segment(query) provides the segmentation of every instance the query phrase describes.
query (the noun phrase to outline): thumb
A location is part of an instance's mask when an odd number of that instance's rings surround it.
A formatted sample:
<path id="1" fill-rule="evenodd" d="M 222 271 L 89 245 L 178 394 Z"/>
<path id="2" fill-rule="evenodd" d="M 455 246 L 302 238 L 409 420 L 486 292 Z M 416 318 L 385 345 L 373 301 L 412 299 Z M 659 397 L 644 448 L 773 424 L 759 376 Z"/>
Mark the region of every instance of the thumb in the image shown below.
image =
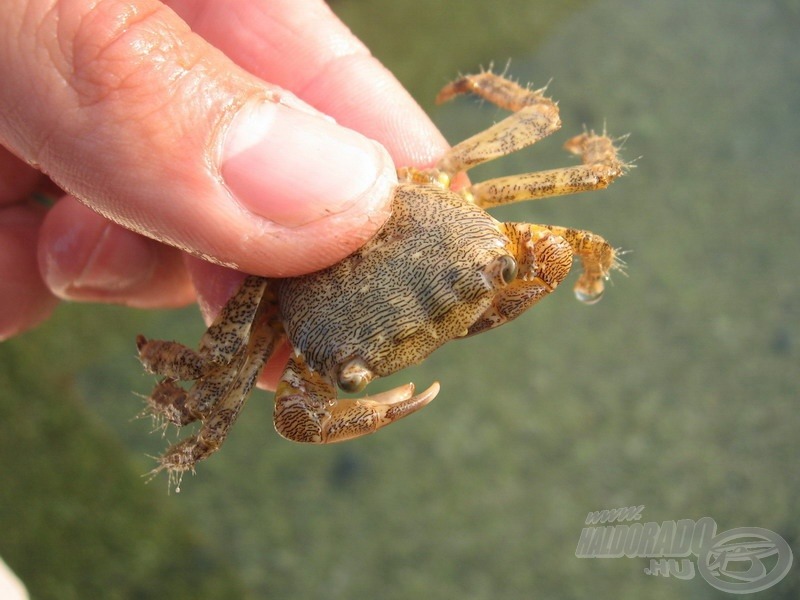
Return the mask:
<path id="1" fill-rule="evenodd" d="M 195 34 L 163 4 L 150 0 L 99 3 L 88 0 L 59 0 L 55 4 L 12 1 L 0 16 L 0 37 L 18 42 L 0 46 L 0 80 L 15 84 L 0 86 L 0 142 L 96 211 L 129 229 L 224 265 L 267 276 L 291 275 L 324 267 L 349 254 L 373 234 L 388 215 L 387 202 L 396 179 L 393 164 L 382 146 L 326 118 L 288 93 L 245 72 Z"/>
<path id="2" fill-rule="evenodd" d="M 260 101 L 244 106 L 233 119 L 222 146 L 221 174 L 223 183 L 236 201 L 250 214 L 258 216 L 257 247 L 250 250 L 262 255 L 270 265 L 268 275 L 287 275 L 327 266 L 350 253 L 371 237 L 389 214 L 388 203 L 392 189 L 397 182 L 395 167 L 386 150 L 379 144 L 326 118 L 278 102 Z"/>

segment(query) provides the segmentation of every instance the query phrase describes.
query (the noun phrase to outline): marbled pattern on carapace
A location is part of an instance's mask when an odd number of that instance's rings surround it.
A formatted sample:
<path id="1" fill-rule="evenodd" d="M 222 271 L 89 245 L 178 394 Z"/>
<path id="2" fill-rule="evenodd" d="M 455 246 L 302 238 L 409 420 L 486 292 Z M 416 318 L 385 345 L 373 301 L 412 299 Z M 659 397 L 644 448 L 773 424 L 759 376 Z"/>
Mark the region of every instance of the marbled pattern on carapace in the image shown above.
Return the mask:
<path id="1" fill-rule="evenodd" d="M 321 373 L 334 373 L 337 366 L 359 356 L 376 376 L 384 376 L 421 361 L 445 342 L 464 335 L 492 301 L 491 290 L 494 284 L 485 273 L 485 267 L 508 252 L 503 249 L 509 241 L 498 227 L 498 222 L 486 212 L 455 194 L 432 185 L 405 184 L 397 187 L 390 222 L 363 248 L 329 269 L 302 277 L 274 281 L 281 318 L 293 348 L 302 354 L 311 368 Z"/>

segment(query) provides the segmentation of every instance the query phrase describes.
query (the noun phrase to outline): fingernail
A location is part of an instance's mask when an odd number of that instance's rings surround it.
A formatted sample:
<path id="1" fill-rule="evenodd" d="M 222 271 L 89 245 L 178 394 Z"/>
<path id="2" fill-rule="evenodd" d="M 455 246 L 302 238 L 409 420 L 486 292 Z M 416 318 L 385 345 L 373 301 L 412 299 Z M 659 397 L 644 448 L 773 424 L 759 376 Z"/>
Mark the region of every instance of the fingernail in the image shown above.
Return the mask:
<path id="1" fill-rule="evenodd" d="M 78 299 L 127 291 L 148 280 L 156 267 L 156 255 L 146 239 L 98 217 L 71 223 L 71 227 L 56 232 L 45 256 L 40 256 L 40 267 L 50 289 L 59 297 Z"/>
<path id="2" fill-rule="evenodd" d="M 222 168 L 223 179 L 237 200 L 251 212 L 286 227 L 297 227 L 330 215 L 355 210 L 367 215 L 386 211 L 392 187 L 397 184 L 395 168 L 386 150 L 377 143 L 332 121 L 276 103 L 262 103 L 242 109 L 235 118 L 225 140 Z"/>

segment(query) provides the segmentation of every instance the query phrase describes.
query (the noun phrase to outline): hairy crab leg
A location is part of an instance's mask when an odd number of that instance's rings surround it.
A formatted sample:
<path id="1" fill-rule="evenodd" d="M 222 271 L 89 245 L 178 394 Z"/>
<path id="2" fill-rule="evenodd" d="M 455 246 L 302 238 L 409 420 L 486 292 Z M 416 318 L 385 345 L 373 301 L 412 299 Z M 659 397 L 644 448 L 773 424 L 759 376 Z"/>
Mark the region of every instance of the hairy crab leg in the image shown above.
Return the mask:
<path id="1" fill-rule="evenodd" d="M 154 474 L 164 469 L 169 471 L 171 480 L 178 482 L 183 472 L 194 469 L 195 464 L 211 455 L 221 446 L 245 403 L 264 365 L 282 336 L 282 329 L 275 317 L 275 305 L 266 298 L 261 304 L 252 325 L 251 334 L 246 347 L 239 351 L 244 358 L 235 375 L 228 381 L 229 387 L 213 406 L 196 434 L 170 447 L 159 460 L 159 466 L 154 469 Z"/>
<path id="2" fill-rule="evenodd" d="M 256 311 L 265 292 L 267 283 L 266 279 L 248 275 L 237 292 L 226 304 L 202 337 L 198 352 L 177 342 L 161 340 L 149 340 L 141 335 L 137 336 L 137 347 L 140 360 L 147 371 L 174 379 L 186 381 L 199 379 L 217 364 L 226 364 L 230 362 L 247 341 Z"/>
<path id="3" fill-rule="evenodd" d="M 602 297 L 610 272 L 615 269 L 620 269 L 625 266 L 618 257 L 618 252 L 601 236 L 589 231 L 558 226 L 544 226 L 554 234 L 561 237 L 571 246 L 574 253 L 581 261 L 583 270 L 574 287 L 574 292 L 578 300 L 586 304 L 593 304 L 599 301 Z"/>
<path id="4" fill-rule="evenodd" d="M 247 276 L 236 293 L 230 298 L 203 336 L 197 351 L 176 342 L 160 340 L 148 340 L 141 335 L 137 337 L 137 346 L 140 360 L 147 371 L 164 376 L 147 399 L 149 412 L 156 417 L 181 426 L 203 418 L 210 410 L 215 402 L 229 386 L 240 370 L 245 356 L 244 350 L 249 338 L 256 313 L 263 300 L 269 296 L 266 279 L 254 276 Z M 175 381 L 196 381 L 189 391 L 179 386 Z"/>
<path id="5" fill-rule="evenodd" d="M 628 165 L 620 160 L 613 140 L 605 135 L 598 135 L 593 132 L 588 132 L 571 138 L 565 145 L 566 149 L 582 158 L 583 165 L 501 177 L 474 184 L 468 191 L 474 204 L 486 209 L 496 206 L 522 201 L 538 199 L 606 188 L 616 178 L 623 175 Z"/>
<path id="6" fill-rule="evenodd" d="M 437 164 L 437 168 L 452 177 L 458 172 L 467 170 L 479 164 L 499 158 L 522 149 L 557 131 L 561 125 L 558 108 L 555 103 L 544 95 L 544 89 L 534 90 L 528 89 L 491 72 L 485 72 L 466 76 L 444 87 L 436 98 L 437 103 L 442 103 L 460 94 L 471 93 L 479 96 L 492 103 L 514 113 L 491 127 L 457 144 L 449 150 Z"/>
<path id="7" fill-rule="evenodd" d="M 425 391 L 415 396 L 412 383 L 373 396 L 357 399 L 336 399 L 336 388 L 332 382 L 309 368 L 301 357 L 292 357 L 278 386 L 275 398 L 274 422 L 276 430 L 282 437 L 297 442 L 322 444 L 343 441 L 371 433 L 416 411 L 428 404 L 438 393 L 440 384 L 434 383 Z"/>
<path id="8" fill-rule="evenodd" d="M 233 358 L 247 342 L 251 327 L 256 317 L 256 313 L 267 290 L 267 279 L 251 275 L 246 277 L 237 291 L 226 303 L 202 337 L 200 343 L 200 354 L 217 363 L 229 363 Z"/>

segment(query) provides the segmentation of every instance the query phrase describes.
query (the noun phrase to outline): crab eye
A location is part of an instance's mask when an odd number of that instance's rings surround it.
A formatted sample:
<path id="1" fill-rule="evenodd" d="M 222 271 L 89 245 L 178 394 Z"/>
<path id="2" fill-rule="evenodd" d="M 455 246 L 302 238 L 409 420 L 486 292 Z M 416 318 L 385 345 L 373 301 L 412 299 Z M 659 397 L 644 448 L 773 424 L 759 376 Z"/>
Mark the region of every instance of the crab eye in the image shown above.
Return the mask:
<path id="1" fill-rule="evenodd" d="M 511 255 L 504 255 L 499 259 L 500 261 L 501 277 L 506 284 L 511 284 L 516 278 L 518 271 L 518 266 L 516 261 Z"/>
<path id="2" fill-rule="evenodd" d="M 338 375 L 337 384 L 341 390 L 350 393 L 355 393 L 360 391 L 374 378 L 374 374 L 369 370 L 362 359 L 358 358 L 354 358 L 340 365 Z"/>

